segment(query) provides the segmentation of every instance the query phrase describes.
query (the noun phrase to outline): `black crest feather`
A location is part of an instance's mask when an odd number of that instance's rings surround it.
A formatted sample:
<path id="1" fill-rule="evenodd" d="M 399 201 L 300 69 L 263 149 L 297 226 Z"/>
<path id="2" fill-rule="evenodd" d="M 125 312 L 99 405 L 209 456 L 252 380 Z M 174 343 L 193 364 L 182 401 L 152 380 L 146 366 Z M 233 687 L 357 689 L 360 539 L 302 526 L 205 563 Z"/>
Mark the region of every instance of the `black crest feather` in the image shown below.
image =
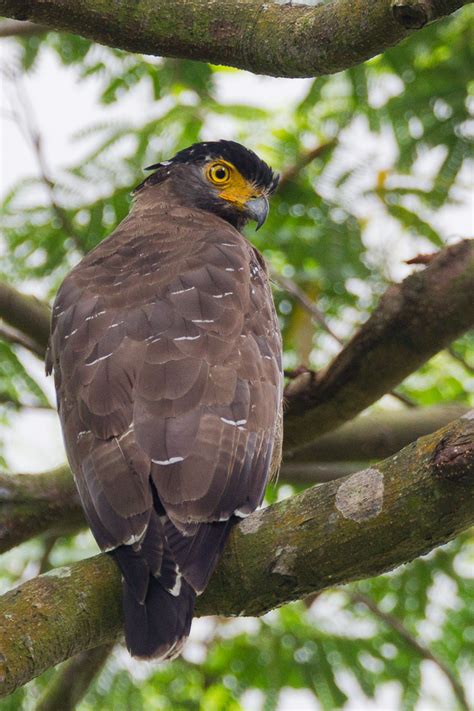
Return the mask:
<path id="1" fill-rule="evenodd" d="M 194 164 L 205 163 L 211 160 L 220 158 L 234 165 L 244 178 L 261 188 L 265 189 L 268 194 L 274 193 L 278 185 L 279 176 L 253 151 L 234 141 L 226 140 L 196 143 L 180 151 L 171 159 L 147 167 L 146 170 L 156 170 L 158 179 L 162 174 L 162 179 L 166 177 L 162 170 L 177 164 Z"/>

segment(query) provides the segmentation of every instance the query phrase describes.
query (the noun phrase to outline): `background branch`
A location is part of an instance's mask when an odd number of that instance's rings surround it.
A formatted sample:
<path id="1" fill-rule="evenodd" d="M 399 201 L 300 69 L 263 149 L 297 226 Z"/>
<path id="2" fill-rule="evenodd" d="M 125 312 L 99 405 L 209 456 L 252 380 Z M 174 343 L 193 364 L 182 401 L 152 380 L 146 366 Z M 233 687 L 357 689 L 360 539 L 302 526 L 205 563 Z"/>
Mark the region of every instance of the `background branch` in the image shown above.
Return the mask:
<path id="1" fill-rule="evenodd" d="M 45 353 L 49 337 L 50 323 L 50 310 L 48 305 L 31 296 L 22 293 L 18 291 L 4 282 L 0 282 L 0 317 L 7 323 L 33 340 L 42 352 Z"/>
<path id="2" fill-rule="evenodd" d="M 81 700 L 106 661 L 113 647 L 113 644 L 105 644 L 79 654 L 68 661 L 59 669 L 35 707 L 35 711 L 73 711 Z"/>
<path id="3" fill-rule="evenodd" d="M 0 340 L 16 345 L 20 345 L 39 357 L 44 359 L 44 349 L 35 341 L 19 331 L 6 325 L 0 325 Z"/>
<path id="4" fill-rule="evenodd" d="M 285 463 L 302 462 L 308 463 L 315 462 L 370 461 L 390 456 L 418 438 L 432 432 L 464 414 L 468 408 L 459 404 L 447 404 L 428 407 L 379 411 L 361 416 L 333 431 L 319 437 L 311 444 L 294 451 L 285 454 Z"/>
<path id="5" fill-rule="evenodd" d="M 259 615 L 275 607 L 334 585 L 380 574 L 453 538 L 474 522 L 474 416 L 472 412 L 372 468 L 357 473 L 338 481 L 315 487 L 253 514 L 235 528 L 208 589 L 198 601 L 197 615 Z M 110 556 L 100 555 L 38 577 L 7 593 L 0 600 L 0 690 L 4 695 L 72 655 L 115 640 L 121 633 L 120 575 Z"/>
<path id="6" fill-rule="evenodd" d="M 353 591 L 345 591 L 347 595 L 353 603 L 361 604 L 368 608 L 374 615 L 386 625 L 395 631 L 398 636 L 422 658 L 433 662 L 443 673 L 447 678 L 458 701 L 463 711 L 470 711 L 470 707 L 461 684 L 452 671 L 441 659 L 433 654 L 429 648 L 419 642 L 408 630 L 399 619 L 392 615 L 383 611 L 370 597 L 361 593 Z"/>
<path id="7" fill-rule="evenodd" d="M 427 23 L 449 14 L 466 4 L 466 0 L 366 0 L 355 3 L 350 0 L 339 0 L 311 7 L 300 5 L 265 3 L 255 0 L 221 0 L 181 0 L 179 14 L 174 0 L 142 0 L 139 4 L 134 0 L 120 0 L 112 3 L 84 0 L 0 0 L 0 15 L 21 20 L 28 20 L 62 31 L 75 33 L 104 44 L 134 52 L 191 59 L 229 65 L 263 74 L 292 77 L 314 76 L 336 72 L 355 65 L 396 44 Z"/>
<path id="8" fill-rule="evenodd" d="M 22 474 L 14 475 L 0 474 L 0 554 L 35 536 L 48 532 L 70 533 L 85 525 L 84 517 L 72 477 L 68 468 L 65 467 L 37 475 L 33 474 Z"/>
<path id="9" fill-rule="evenodd" d="M 370 317 L 327 368 L 317 374 L 309 371 L 300 375 L 289 383 L 285 392 L 286 402 L 284 447 L 291 450 L 313 440 L 319 435 L 334 429 L 352 418 L 393 388 L 435 354 L 471 327 L 474 322 L 474 240 L 464 240 L 440 251 L 426 268 L 411 275 L 402 282 L 389 288 Z"/>
<path id="10" fill-rule="evenodd" d="M 34 23 L 14 20 L 5 20 L 0 22 L 0 38 L 17 37 L 26 37 L 41 34 L 48 31 L 48 28 L 39 25 Z"/>

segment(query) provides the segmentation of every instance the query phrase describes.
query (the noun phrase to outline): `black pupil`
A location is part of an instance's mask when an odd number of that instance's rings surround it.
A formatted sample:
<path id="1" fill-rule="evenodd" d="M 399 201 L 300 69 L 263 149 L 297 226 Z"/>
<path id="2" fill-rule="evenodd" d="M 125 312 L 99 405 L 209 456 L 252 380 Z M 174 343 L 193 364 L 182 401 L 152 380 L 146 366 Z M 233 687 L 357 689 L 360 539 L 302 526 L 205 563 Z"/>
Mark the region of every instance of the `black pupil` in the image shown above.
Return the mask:
<path id="1" fill-rule="evenodd" d="M 227 173 L 226 169 L 222 167 L 218 167 L 215 171 L 215 176 L 218 180 L 222 180 L 226 178 L 227 174 Z"/>

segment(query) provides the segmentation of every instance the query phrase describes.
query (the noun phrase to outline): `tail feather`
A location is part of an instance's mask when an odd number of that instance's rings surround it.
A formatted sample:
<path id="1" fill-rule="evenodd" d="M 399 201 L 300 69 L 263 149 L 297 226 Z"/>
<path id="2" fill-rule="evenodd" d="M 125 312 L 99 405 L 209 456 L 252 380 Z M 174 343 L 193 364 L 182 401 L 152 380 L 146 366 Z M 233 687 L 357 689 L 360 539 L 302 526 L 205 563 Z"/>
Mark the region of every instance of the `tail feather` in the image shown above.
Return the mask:
<path id="1" fill-rule="evenodd" d="M 173 595 L 164 588 L 159 579 L 151 577 L 145 602 L 142 604 L 138 602 L 129 585 L 124 580 L 123 591 L 123 606 L 125 622 L 125 633 L 127 648 L 134 657 L 145 659 L 149 658 L 172 659 L 180 653 L 190 631 L 196 595 L 191 587 L 183 579 L 179 595 Z"/>
<path id="2" fill-rule="evenodd" d="M 197 594 L 201 594 L 207 585 L 208 581 L 214 570 L 221 555 L 230 532 L 237 518 L 233 517 L 225 521 L 199 524 L 196 531 L 187 537 L 168 519 L 164 524 L 165 535 L 174 557 L 184 578 L 190 583 Z"/>
<path id="3" fill-rule="evenodd" d="M 176 528 L 168 518 L 153 511 L 146 533 L 141 541 L 120 546 L 111 552 L 123 575 L 123 604 L 125 635 L 127 647 L 132 655 L 139 658 L 171 659 L 179 655 L 190 631 L 196 596 L 204 590 L 222 552 L 225 542 L 234 522 L 234 518 L 221 522 L 194 524 L 189 526 L 191 536 Z"/>

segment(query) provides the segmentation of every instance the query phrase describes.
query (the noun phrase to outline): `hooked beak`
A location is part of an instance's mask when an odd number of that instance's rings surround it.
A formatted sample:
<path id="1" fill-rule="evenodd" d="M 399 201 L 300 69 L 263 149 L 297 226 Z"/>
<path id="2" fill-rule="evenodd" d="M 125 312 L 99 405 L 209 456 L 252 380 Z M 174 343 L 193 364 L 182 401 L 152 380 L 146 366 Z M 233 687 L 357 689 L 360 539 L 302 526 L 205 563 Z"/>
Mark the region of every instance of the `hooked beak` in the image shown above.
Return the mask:
<path id="1" fill-rule="evenodd" d="M 258 230 L 264 223 L 267 217 L 269 209 L 269 204 L 267 198 L 262 195 L 262 196 L 248 200 L 245 204 L 245 211 L 248 218 L 257 222 L 256 230 Z"/>

